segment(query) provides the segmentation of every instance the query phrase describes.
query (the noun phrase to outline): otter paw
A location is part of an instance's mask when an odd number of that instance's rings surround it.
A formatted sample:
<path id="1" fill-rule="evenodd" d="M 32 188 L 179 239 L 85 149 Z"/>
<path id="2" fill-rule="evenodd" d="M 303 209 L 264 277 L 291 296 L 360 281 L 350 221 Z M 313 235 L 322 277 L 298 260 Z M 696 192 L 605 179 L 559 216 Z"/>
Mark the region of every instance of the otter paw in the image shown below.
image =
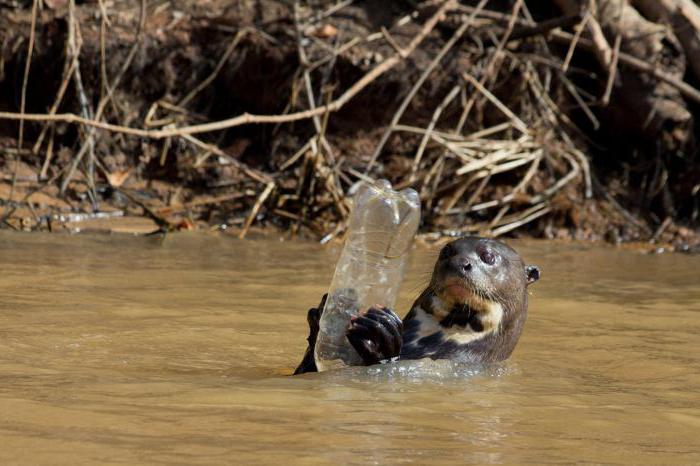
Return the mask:
<path id="1" fill-rule="evenodd" d="M 349 341 L 361 357 L 366 365 L 372 365 L 398 357 L 401 351 L 403 325 L 401 319 L 390 309 L 378 306 L 374 306 L 363 314 L 353 317 L 350 322 L 346 335 Z"/>
<path id="2" fill-rule="evenodd" d="M 310 308 L 307 313 L 307 320 L 309 327 L 309 336 L 307 339 L 312 349 L 315 344 L 320 327 L 320 321 L 326 302 L 328 295 L 324 293 L 318 306 L 314 308 Z"/>

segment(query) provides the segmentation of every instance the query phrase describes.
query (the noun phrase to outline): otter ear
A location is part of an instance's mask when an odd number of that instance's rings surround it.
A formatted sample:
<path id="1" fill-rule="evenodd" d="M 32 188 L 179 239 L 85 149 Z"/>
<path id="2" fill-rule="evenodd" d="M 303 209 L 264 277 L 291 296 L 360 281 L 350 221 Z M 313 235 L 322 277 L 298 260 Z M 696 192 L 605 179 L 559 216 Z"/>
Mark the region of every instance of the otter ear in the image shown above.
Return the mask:
<path id="1" fill-rule="evenodd" d="M 540 276 L 540 272 L 538 267 L 533 265 L 529 265 L 525 267 L 525 269 L 527 280 L 527 285 L 529 285 L 533 283 L 538 280 L 539 280 Z"/>

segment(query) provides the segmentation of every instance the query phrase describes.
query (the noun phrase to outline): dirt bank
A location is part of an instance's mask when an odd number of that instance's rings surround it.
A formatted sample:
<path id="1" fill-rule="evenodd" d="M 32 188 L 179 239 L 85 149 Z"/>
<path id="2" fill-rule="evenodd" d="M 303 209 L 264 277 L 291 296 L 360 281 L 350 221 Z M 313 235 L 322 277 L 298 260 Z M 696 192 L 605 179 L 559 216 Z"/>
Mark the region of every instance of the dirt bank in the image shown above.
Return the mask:
<path id="1" fill-rule="evenodd" d="M 155 2 L 39 0 L 0 2 L 0 193 L 3 227 L 28 230 L 88 228 L 144 232 L 160 229 L 227 228 L 244 237 L 251 226 L 328 239 L 342 234 L 352 185 L 364 179 L 383 177 L 402 187 L 411 186 L 420 191 L 425 211 L 422 232 L 436 236 L 469 233 L 671 243 L 683 248 L 697 243 L 700 179 L 695 134 L 700 97 L 696 72 L 699 29 L 694 37 L 695 4 L 679 11 L 643 1 L 603 0 L 593 11 L 573 1 L 532 2 L 484 1 L 244 1 L 240 2 L 171 0 Z"/>

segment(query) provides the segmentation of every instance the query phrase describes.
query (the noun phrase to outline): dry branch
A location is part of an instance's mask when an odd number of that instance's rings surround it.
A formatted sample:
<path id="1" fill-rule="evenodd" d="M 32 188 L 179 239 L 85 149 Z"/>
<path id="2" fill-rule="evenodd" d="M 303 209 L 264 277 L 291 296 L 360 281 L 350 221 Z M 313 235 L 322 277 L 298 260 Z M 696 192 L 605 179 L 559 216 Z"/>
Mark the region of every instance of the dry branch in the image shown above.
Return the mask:
<path id="1" fill-rule="evenodd" d="M 52 115 L 40 114 L 28 114 L 8 112 L 0 112 L 0 119 L 27 121 L 60 121 L 68 123 L 76 123 L 92 127 L 146 138 L 157 139 L 218 131 L 248 124 L 279 123 L 285 123 L 307 119 L 322 115 L 328 112 L 336 112 L 361 91 L 383 74 L 400 63 L 403 58 L 401 54 L 397 53 L 382 62 L 356 82 L 337 99 L 328 104 L 309 110 L 280 115 L 257 115 L 245 113 L 236 117 L 224 120 L 197 125 L 157 130 L 147 130 L 106 123 L 86 118 L 70 113 Z M 446 0 L 433 16 L 426 23 L 404 50 L 404 55 L 409 56 L 435 27 L 439 21 L 449 9 L 454 7 L 454 0 Z"/>
<path id="2" fill-rule="evenodd" d="M 310 233 L 326 241 L 344 232 L 349 199 L 357 183 L 385 175 L 397 186 L 418 189 L 425 209 L 424 228 L 452 236 L 469 232 L 498 236 L 525 227 L 547 236 L 567 222 L 579 223 L 577 208 L 594 193 L 588 152 L 599 149 L 600 129 L 610 131 L 610 112 L 621 112 L 616 121 L 646 125 L 676 139 L 689 130 L 687 100 L 700 103 L 700 92 L 683 79 L 684 60 L 668 60 L 681 44 L 686 58 L 692 55 L 698 35 L 697 7 L 689 7 L 686 0 L 632 1 L 646 19 L 624 0 L 597 0 L 581 10 L 574 0 L 552 0 L 564 13 L 547 13 L 532 2 L 516 0 L 500 11 L 486 10 L 488 2 L 422 1 L 378 26 L 364 19 L 377 6 L 350 0 L 312 4 L 268 0 L 289 13 L 283 20 L 243 22 L 231 17 L 174 15 L 165 4 L 147 10 L 145 0 L 138 7 L 119 11 L 117 4 L 105 2 L 78 4 L 67 18 L 66 55 L 48 103 L 33 104 L 29 89 L 17 113 L 4 105 L 0 120 L 44 123 L 31 126 L 34 151 L 0 149 L 16 158 L 18 174 L 36 168 L 41 176 L 20 179 L 20 201 L 13 200 L 2 219 L 15 228 L 57 220 L 27 192 L 61 192 L 75 211 L 91 212 L 110 202 L 126 202 L 119 211 L 144 214 L 166 229 L 190 228 L 195 221 L 236 226 L 238 237 L 245 238 L 254 223 L 286 225 L 292 233 Z M 643 182 L 645 191 L 672 201 L 667 159 L 659 160 Z M 674 229 L 667 220 L 650 228 L 637 218 L 635 228 L 657 241 Z M 606 192 L 600 197 L 629 222 L 633 212 Z M 157 76 L 153 89 L 139 88 L 144 70 Z M 39 24 L 36 51 L 44 50 L 43 29 Z M 167 50 L 160 59 L 148 64 L 154 49 Z M 536 23 L 528 6 L 547 18 Z M 117 43 L 131 45 L 112 57 Z M 647 20 L 671 24 L 667 29 Z M 253 128 L 257 124 L 274 124 L 268 128 Z"/>

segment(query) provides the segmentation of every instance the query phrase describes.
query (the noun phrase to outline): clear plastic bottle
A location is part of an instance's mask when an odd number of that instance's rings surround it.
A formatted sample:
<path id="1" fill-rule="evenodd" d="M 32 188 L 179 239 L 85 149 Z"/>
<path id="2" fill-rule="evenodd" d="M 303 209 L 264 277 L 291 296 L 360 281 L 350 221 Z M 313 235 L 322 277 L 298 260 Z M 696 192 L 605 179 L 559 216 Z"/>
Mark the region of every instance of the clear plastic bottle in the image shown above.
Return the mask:
<path id="1" fill-rule="evenodd" d="M 346 332 L 350 318 L 374 305 L 381 305 L 394 309 L 399 288 L 403 277 L 407 256 L 420 221 L 420 200 L 416 191 L 409 188 L 399 192 L 392 189 L 391 184 L 384 179 L 371 184 L 363 183 L 353 198 L 354 203 L 343 250 L 337 264 L 320 323 L 320 329 L 315 349 L 315 360 L 319 371 L 361 364 L 362 360 L 346 338 Z"/>

